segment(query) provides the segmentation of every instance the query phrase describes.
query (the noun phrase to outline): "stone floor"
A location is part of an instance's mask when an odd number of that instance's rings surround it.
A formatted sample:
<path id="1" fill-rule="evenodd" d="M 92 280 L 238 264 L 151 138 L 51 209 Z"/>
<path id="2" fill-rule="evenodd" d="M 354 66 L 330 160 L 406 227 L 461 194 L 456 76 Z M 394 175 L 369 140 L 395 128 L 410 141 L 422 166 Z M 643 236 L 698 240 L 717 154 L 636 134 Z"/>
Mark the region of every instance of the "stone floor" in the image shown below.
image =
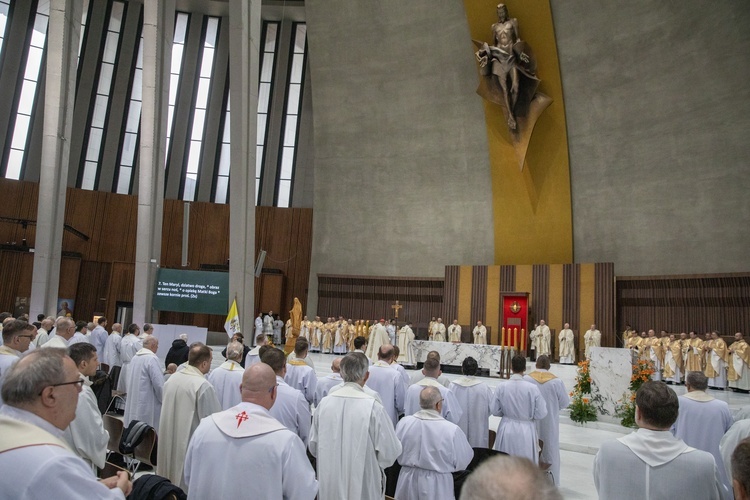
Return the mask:
<path id="1" fill-rule="evenodd" d="M 568 418 L 567 411 L 563 410 L 560 415 L 561 481 L 561 491 L 565 499 L 585 500 L 598 498 L 596 492 L 592 475 L 594 457 L 603 441 L 619 437 L 632 431 L 613 421 L 588 423 L 584 426 L 577 425 Z M 733 413 L 743 406 L 750 405 L 750 395 L 738 394 L 728 391 L 718 391 L 710 390 L 709 392 L 718 399 L 727 401 Z M 568 391 L 572 391 L 575 384 L 576 366 L 566 365 L 553 365 L 550 371 L 562 379 Z M 316 371 L 319 377 L 331 374 L 331 361 L 337 356 L 324 354 L 311 353 L 310 356 L 314 362 Z M 224 360 L 220 353 L 224 346 L 214 347 L 213 367 L 219 366 Z M 508 381 L 493 377 L 483 379 L 491 388 Z M 500 419 L 499 417 L 490 417 L 490 428 L 496 429 Z M 679 396 L 686 392 L 684 386 L 671 386 Z M 447 379 L 457 379 L 460 375 L 446 374 Z M 533 363 L 528 363 L 527 368 L 531 372 L 534 368 Z"/>

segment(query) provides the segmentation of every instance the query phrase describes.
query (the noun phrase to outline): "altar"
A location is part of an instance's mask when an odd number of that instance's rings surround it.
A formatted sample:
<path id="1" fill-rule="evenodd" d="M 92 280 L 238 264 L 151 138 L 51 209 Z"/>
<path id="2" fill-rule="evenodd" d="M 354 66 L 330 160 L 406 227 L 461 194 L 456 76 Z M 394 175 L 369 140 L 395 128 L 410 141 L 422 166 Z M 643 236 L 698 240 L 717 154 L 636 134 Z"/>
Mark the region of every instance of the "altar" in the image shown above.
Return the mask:
<path id="1" fill-rule="evenodd" d="M 503 347 L 495 345 L 462 343 L 440 342 L 417 340 L 411 342 L 412 359 L 416 362 L 425 362 L 427 355 L 430 351 L 435 351 L 439 353 L 441 357 L 441 364 L 460 367 L 466 357 L 472 357 L 477 360 L 478 365 L 480 369 L 488 369 L 491 376 L 497 376 L 500 369 L 500 360 Z"/>

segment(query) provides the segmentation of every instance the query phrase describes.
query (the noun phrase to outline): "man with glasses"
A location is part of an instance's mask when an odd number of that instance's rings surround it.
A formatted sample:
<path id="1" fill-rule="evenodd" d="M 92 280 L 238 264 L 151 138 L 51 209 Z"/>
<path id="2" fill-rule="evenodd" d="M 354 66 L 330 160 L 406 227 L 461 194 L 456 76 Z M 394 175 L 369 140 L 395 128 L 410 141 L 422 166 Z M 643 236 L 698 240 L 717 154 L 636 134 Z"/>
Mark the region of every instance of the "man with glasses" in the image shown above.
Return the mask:
<path id="1" fill-rule="evenodd" d="M 453 472 L 466 469 L 475 454 L 462 430 L 455 424 L 442 417 L 441 412 L 444 400 L 438 387 L 427 386 L 421 389 L 419 396 L 419 405 L 421 410 L 400 420 L 396 428 L 396 434 L 402 445 L 402 452 L 398 459 L 401 469 L 394 498 L 414 499 L 453 498 Z"/>
<path id="2" fill-rule="evenodd" d="M 38 349 L 25 356 L 12 367 L 7 374 L 1 394 L 6 404 L 0 410 L 0 469 L 9 480 L 3 482 L 3 498 L 53 498 L 61 500 L 86 498 L 97 499 L 125 499 L 133 487 L 126 472 L 120 472 L 115 476 L 97 482 L 86 463 L 70 451 L 62 433 L 75 418 L 79 392 L 83 383 L 75 364 L 62 349 Z"/>
<path id="3" fill-rule="evenodd" d="M 34 326 L 20 320 L 12 320 L 2 331 L 3 344 L 0 348 L 0 388 L 2 387 L 5 374 L 18 360 L 21 357 L 22 353 L 27 351 L 34 335 L 33 334 Z M 3 402 L 2 397 L 0 399 L 0 406 Z"/>
<path id="4" fill-rule="evenodd" d="M 72 345 L 68 349 L 68 354 L 76 365 L 83 383 L 78 398 L 78 404 L 76 408 L 75 418 L 65 431 L 65 439 L 73 451 L 87 463 L 95 474 L 95 467 L 101 468 L 105 467 L 107 446 L 109 438 L 108 432 L 104 428 L 103 423 L 96 396 L 90 386 L 91 384 L 89 377 L 95 376 L 99 362 L 96 347 L 85 342 Z"/>
<path id="5" fill-rule="evenodd" d="M 277 404 L 279 384 L 273 371 L 266 363 L 258 363 L 250 366 L 244 371 L 240 388 L 242 403 L 203 419 L 190 440 L 184 470 L 191 497 L 198 498 L 243 498 L 248 496 L 248 484 L 252 485 L 252 496 L 258 499 L 282 498 L 313 500 L 319 490 L 313 469 L 307 457 L 303 442 L 272 415 L 269 410 Z"/>

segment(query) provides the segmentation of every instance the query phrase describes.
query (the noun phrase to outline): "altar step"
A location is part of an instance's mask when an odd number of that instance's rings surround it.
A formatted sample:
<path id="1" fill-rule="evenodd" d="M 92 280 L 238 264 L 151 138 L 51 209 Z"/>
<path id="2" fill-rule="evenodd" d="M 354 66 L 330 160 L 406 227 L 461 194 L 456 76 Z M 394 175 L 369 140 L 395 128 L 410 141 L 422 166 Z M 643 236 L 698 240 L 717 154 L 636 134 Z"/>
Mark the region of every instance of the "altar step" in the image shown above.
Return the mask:
<path id="1" fill-rule="evenodd" d="M 600 446 L 603 442 L 621 437 L 635 430 L 620 425 L 618 420 L 610 417 L 600 417 L 601 420 L 586 423 L 582 425 L 572 421 L 569 417 L 569 412 L 566 408 L 560 414 L 560 449 L 573 452 L 594 455 L 598 452 Z"/>

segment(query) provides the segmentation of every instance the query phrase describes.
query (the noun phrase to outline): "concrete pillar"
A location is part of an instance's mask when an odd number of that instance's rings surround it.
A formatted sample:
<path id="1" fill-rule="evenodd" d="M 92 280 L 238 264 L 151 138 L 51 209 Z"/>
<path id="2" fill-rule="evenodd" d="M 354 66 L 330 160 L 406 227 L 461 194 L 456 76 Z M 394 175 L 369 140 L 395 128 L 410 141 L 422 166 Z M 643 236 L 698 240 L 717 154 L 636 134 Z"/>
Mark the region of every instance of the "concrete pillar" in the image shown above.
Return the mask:
<path id="1" fill-rule="evenodd" d="M 47 42 L 43 132 L 36 233 L 30 309 L 32 318 L 41 313 L 52 315 L 56 314 L 59 283 L 68 169 L 70 154 L 69 138 L 71 134 L 75 92 L 77 60 L 82 16 L 82 0 L 51 0 Z"/>
<path id="2" fill-rule="evenodd" d="M 231 165 L 230 192 L 230 261 L 229 265 L 230 303 L 236 296 L 242 331 L 246 336 L 246 342 L 250 344 L 254 326 L 255 205 L 255 154 L 257 119 L 259 52 L 261 32 L 261 0 L 230 0 L 229 24 L 230 28 L 230 93 L 231 111 L 230 115 Z"/>
<path id="3" fill-rule="evenodd" d="M 140 141 L 140 155 L 138 179 L 138 214 L 133 313 L 133 321 L 138 324 L 156 320 L 152 307 L 152 297 L 156 272 L 159 264 L 162 239 L 162 225 L 167 116 L 170 69 L 175 17 L 175 0 L 161 0 L 144 2 L 143 41 L 143 98 Z"/>

